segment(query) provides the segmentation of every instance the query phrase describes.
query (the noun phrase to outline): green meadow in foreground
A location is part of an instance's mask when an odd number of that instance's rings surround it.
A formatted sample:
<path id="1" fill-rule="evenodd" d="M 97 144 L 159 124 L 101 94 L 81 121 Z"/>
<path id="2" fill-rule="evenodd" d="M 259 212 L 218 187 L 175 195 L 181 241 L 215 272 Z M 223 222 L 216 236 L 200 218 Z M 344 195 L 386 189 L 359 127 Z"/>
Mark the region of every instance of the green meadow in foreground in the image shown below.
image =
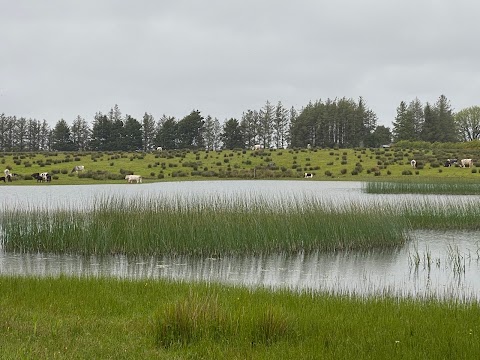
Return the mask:
<path id="1" fill-rule="evenodd" d="M 476 359 L 480 357 L 480 309 L 476 302 L 463 304 L 452 301 L 441 302 L 424 300 L 378 298 L 365 299 L 313 294 L 297 294 L 284 291 L 250 290 L 217 285 L 175 283 L 164 281 L 130 281 L 110 279 L 78 278 L 32 278 L 0 277 L 0 359 L 108 359 L 306 359 Z"/>

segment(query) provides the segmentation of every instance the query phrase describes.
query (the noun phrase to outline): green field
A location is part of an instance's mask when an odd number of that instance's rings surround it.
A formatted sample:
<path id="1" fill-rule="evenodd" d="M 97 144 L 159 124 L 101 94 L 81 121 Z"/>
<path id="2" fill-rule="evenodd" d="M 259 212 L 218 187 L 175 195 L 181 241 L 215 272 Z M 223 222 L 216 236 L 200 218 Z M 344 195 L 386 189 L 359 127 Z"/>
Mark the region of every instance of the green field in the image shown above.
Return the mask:
<path id="1" fill-rule="evenodd" d="M 284 291 L 251 290 L 214 285 L 177 283 L 162 281 L 125 281 L 110 279 L 76 278 L 48 278 L 44 279 L 0 277 L 0 359 L 287 359 L 476 359 L 480 357 L 480 310 L 477 303 L 462 304 L 451 301 L 441 302 L 426 300 L 400 300 L 381 298 L 366 299 L 314 294 L 296 294 Z"/>
<path id="2" fill-rule="evenodd" d="M 98 152 L 90 153 L 5 153 L 0 155 L 0 161 L 4 167 L 19 175 L 13 183 L 20 184 L 35 184 L 30 175 L 35 173 L 47 172 L 53 175 L 52 184 L 81 184 L 111 182 L 124 182 L 125 174 L 130 173 L 142 175 L 144 182 L 178 180 L 223 179 L 303 179 L 305 172 L 313 173 L 314 177 L 304 181 L 321 180 L 380 180 L 423 181 L 427 179 L 454 179 L 464 181 L 475 181 L 480 175 L 475 165 L 471 168 L 447 167 L 442 166 L 447 158 L 472 158 L 476 164 L 480 158 L 480 151 L 475 149 L 447 150 L 441 149 L 427 150 L 358 148 L 360 149 L 292 149 L 251 151 L 247 150 L 202 151 L 186 150 L 165 151 L 149 153 Z M 85 172 L 77 174 L 71 172 L 75 165 L 85 165 Z M 413 169 L 410 164 L 410 159 L 417 159 L 417 168 Z"/>

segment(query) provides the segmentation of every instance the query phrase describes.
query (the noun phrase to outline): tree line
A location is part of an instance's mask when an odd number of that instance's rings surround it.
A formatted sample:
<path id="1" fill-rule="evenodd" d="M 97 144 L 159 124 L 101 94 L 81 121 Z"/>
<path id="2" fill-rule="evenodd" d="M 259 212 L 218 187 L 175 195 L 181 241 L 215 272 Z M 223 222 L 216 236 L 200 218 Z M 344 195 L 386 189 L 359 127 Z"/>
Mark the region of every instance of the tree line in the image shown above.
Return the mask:
<path id="1" fill-rule="evenodd" d="M 418 98 L 408 104 L 402 101 L 397 109 L 397 114 L 393 124 L 393 131 L 384 126 L 377 126 L 377 117 L 361 96 L 358 100 L 344 98 L 310 102 L 298 112 L 294 107 L 286 108 L 280 101 L 273 105 L 268 100 L 261 109 L 244 111 L 240 119 L 230 118 L 222 123 L 211 115 L 203 116 L 199 110 L 193 110 L 181 119 L 164 115 L 157 120 L 146 111 L 141 120 L 123 114 L 117 104 L 106 113 L 97 112 L 90 123 L 83 117 L 77 116 L 70 125 L 63 119 L 58 120 L 52 129 L 46 121 L 0 114 L 0 152 L 24 151 L 149 151 L 160 147 L 164 149 L 201 149 L 214 150 L 252 147 L 257 144 L 264 148 L 311 147 L 374 147 L 401 140 L 437 142 L 468 141 L 480 138 L 480 109 L 476 107 L 468 108 L 454 114 L 449 102 L 443 94 L 434 105 L 422 104 Z"/>
<path id="2" fill-rule="evenodd" d="M 393 125 L 393 139 L 395 142 L 404 141 L 422 141 L 430 143 L 438 142 L 442 143 L 471 141 L 480 139 L 480 107 L 473 106 L 463 109 L 456 113 L 452 109 L 450 102 L 445 95 L 440 95 L 434 104 L 427 103 L 423 104 L 417 97 L 408 103 L 402 100 L 397 108 L 396 115 Z"/>

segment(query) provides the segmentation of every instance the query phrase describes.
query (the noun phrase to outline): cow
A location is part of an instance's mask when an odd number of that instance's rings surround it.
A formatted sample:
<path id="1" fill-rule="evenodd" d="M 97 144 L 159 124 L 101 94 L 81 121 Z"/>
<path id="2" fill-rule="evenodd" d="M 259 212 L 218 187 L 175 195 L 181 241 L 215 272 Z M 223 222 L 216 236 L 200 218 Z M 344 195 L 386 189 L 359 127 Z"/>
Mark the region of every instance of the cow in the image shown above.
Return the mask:
<path id="1" fill-rule="evenodd" d="M 126 179 L 128 183 L 132 183 L 134 182 L 138 183 L 142 183 L 142 179 L 141 175 L 126 175 L 125 177 L 125 181 Z"/>
<path id="2" fill-rule="evenodd" d="M 158 147 L 157 146 L 156 151 L 163 151 L 163 148 L 162 147 Z"/>
<path id="3" fill-rule="evenodd" d="M 314 174 L 312 173 L 304 173 L 304 178 L 313 178 Z"/>
<path id="4" fill-rule="evenodd" d="M 37 180 L 37 182 L 51 182 L 51 175 L 46 172 L 42 173 L 34 173 L 30 176 L 33 176 L 31 177 Z"/>
<path id="5" fill-rule="evenodd" d="M 7 177 L 4 176 L 0 177 L 0 181 L 6 182 L 6 178 Z"/>
<path id="6" fill-rule="evenodd" d="M 417 167 L 417 163 L 416 160 L 412 159 L 410 163 L 412 167 L 412 168 L 416 168 Z"/>
<path id="7" fill-rule="evenodd" d="M 470 169 L 473 165 L 473 160 L 471 159 L 461 159 L 460 163 L 463 168 L 467 167 L 467 165 Z"/>
<path id="8" fill-rule="evenodd" d="M 459 159 L 447 159 L 447 160 L 444 165 L 444 167 L 451 167 L 453 165 L 457 164 L 458 160 Z"/>
<path id="9" fill-rule="evenodd" d="M 10 174 L 10 169 L 6 168 L 4 171 L 5 177 L 7 178 Z"/>
<path id="10" fill-rule="evenodd" d="M 82 171 L 84 170 L 84 166 L 82 165 L 77 165 L 79 166 L 74 166 L 74 167 L 71 172 L 71 173 L 76 172 L 78 173 L 78 171 Z"/>
<path id="11" fill-rule="evenodd" d="M 252 150 L 259 150 L 263 147 L 259 144 L 256 144 L 252 146 Z"/>

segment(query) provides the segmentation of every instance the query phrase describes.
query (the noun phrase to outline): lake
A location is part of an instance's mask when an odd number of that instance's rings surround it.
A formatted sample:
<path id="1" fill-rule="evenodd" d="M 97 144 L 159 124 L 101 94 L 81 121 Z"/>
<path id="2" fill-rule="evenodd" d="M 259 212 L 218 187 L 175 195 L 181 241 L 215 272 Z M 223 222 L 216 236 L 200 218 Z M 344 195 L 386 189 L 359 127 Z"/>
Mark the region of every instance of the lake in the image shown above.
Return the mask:
<path id="1" fill-rule="evenodd" d="M 416 231 L 411 234 L 413 240 L 401 248 L 370 251 L 358 251 L 286 255 L 209 258 L 172 257 L 154 258 L 128 258 L 124 256 L 115 256 L 103 258 L 44 254 L 12 254 L 0 250 L 0 274 L 11 275 L 57 276 L 61 274 L 76 276 L 110 276 L 129 279 L 148 279 L 165 278 L 183 281 L 198 281 L 217 282 L 238 286 L 284 288 L 295 291 L 326 292 L 337 294 L 355 294 L 361 296 L 382 295 L 445 298 L 454 298 L 461 301 L 480 300 L 480 233 L 455 231 Z M 54 209 L 67 208 L 89 209 L 101 198 L 115 196 L 172 199 L 184 198 L 190 201 L 206 203 L 220 197 L 229 199 L 240 198 L 245 201 L 260 197 L 265 200 L 298 203 L 299 199 L 316 199 L 340 205 L 355 202 L 370 203 L 377 207 L 384 203 L 395 204 L 402 201 L 418 200 L 419 195 L 375 195 L 362 193 L 362 183 L 356 182 L 268 180 L 173 182 L 142 184 L 87 185 L 71 186 L 0 186 L 2 209 L 6 207 L 29 208 L 43 206 Z M 455 196 L 421 195 L 426 202 L 441 203 L 479 201 L 479 196 Z"/>

